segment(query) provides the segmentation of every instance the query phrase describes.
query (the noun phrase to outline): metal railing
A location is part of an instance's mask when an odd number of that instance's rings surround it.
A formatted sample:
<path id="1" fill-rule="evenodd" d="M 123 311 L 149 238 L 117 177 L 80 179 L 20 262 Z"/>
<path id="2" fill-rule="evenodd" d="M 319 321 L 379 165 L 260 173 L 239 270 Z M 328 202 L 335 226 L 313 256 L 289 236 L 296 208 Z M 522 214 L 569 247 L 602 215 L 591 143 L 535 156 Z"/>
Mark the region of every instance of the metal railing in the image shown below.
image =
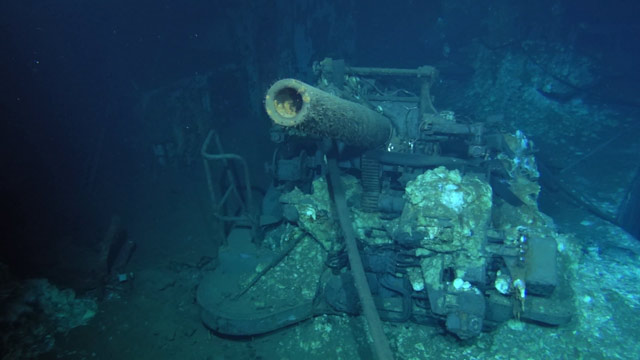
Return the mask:
<path id="1" fill-rule="evenodd" d="M 239 226 L 247 226 L 251 228 L 253 241 L 256 241 L 259 227 L 252 195 L 252 188 L 250 180 L 248 166 L 244 158 L 237 154 L 224 152 L 217 132 L 210 130 L 201 148 L 207 184 L 213 209 L 214 216 L 221 221 L 227 223 L 232 227 Z M 213 178 L 212 163 L 218 162 L 222 165 L 220 169 L 221 181 L 217 184 Z M 216 152 L 207 152 L 213 139 Z M 238 167 L 234 166 L 234 162 L 238 164 L 241 175 L 237 174 Z M 238 176 L 242 176 L 243 182 L 239 181 Z M 227 230 L 224 235 L 229 235 Z M 240 191 L 244 186 L 244 192 Z M 227 241 L 225 237 L 223 244 Z"/>

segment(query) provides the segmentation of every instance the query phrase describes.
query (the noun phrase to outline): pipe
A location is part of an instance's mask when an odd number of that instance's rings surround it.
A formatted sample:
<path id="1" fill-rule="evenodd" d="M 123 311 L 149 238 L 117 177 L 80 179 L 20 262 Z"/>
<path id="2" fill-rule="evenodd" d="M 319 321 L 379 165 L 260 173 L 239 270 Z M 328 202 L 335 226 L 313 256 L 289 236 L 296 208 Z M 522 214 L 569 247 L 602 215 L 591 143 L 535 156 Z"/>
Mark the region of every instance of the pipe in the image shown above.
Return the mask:
<path id="1" fill-rule="evenodd" d="M 372 149 L 382 146 L 389 140 L 391 133 L 391 124 L 389 120 L 380 114 L 362 105 L 342 99 L 295 79 L 282 79 L 273 84 L 266 93 L 265 100 L 266 112 L 275 123 L 290 129 L 292 134 L 318 138 L 328 138 L 341 141 L 345 144 L 361 148 Z"/>

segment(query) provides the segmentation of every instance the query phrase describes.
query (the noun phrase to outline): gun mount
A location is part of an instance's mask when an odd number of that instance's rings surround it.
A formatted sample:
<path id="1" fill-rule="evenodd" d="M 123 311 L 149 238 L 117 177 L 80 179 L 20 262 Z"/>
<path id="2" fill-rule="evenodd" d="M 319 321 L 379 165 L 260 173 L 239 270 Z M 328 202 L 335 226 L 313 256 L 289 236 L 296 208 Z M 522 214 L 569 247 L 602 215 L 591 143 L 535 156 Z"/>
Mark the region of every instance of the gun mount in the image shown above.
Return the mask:
<path id="1" fill-rule="evenodd" d="M 438 72 L 429 66 L 413 69 L 354 68 L 339 60 L 326 59 L 314 67 L 319 78 L 317 88 L 289 79 L 275 83 L 266 95 L 265 107 L 274 122 L 271 137 L 279 146 L 268 169 L 274 181 L 264 199 L 261 225 L 265 235 L 261 245 L 230 239 L 228 247 L 220 250 L 220 269 L 204 280 L 197 294 L 206 326 L 225 335 L 250 335 L 272 331 L 319 314 L 359 313 L 359 306 L 327 180 L 323 176 L 326 172 L 326 137 L 354 147 L 337 151 L 347 201 L 367 280 L 383 321 L 439 324 L 463 340 L 474 337 L 512 318 L 554 326 L 566 324 L 571 318 L 571 296 L 566 283 L 550 220 L 537 210 L 538 177 L 533 144 L 522 132 L 506 133 L 448 111 L 437 111 L 431 102 L 430 87 Z"/>

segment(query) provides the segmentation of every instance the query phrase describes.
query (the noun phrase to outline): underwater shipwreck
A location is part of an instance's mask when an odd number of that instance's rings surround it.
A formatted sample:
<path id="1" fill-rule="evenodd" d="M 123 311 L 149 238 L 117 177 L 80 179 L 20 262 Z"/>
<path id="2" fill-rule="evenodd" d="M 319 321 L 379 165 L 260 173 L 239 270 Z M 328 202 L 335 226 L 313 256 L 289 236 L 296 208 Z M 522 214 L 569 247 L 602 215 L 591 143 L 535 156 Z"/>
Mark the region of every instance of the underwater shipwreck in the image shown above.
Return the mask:
<path id="1" fill-rule="evenodd" d="M 550 218 L 538 211 L 539 173 L 535 157 L 536 147 L 521 130 L 512 133 L 458 116 L 452 111 L 436 110 L 430 90 L 439 73 L 432 65 L 409 69 L 351 67 L 343 61 L 328 58 L 313 65 L 318 84 L 310 85 L 294 79 L 284 79 L 272 84 L 264 99 L 265 110 L 273 122 L 269 138 L 278 145 L 268 169 L 272 183 L 258 204 L 244 158 L 225 151 L 217 134 L 211 131 L 201 149 L 215 215 L 225 226 L 226 241 L 219 252 L 217 268 L 203 278 L 196 293 L 205 326 L 224 336 L 251 336 L 268 333 L 319 315 L 365 315 L 374 351 L 382 359 L 391 354 L 380 322 L 411 323 L 438 328 L 463 340 L 472 339 L 512 319 L 548 326 L 561 326 L 569 322 L 574 311 L 567 263 Z"/>
<path id="2" fill-rule="evenodd" d="M 0 199 L 4 229 L 0 250 L 0 359 L 181 359 L 305 359 L 467 359 L 640 359 L 640 80 L 639 1 L 411 1 L 399 2 L 234 0 L 186 2 L 7 1 L 3 3 L 4 65 Z"/>

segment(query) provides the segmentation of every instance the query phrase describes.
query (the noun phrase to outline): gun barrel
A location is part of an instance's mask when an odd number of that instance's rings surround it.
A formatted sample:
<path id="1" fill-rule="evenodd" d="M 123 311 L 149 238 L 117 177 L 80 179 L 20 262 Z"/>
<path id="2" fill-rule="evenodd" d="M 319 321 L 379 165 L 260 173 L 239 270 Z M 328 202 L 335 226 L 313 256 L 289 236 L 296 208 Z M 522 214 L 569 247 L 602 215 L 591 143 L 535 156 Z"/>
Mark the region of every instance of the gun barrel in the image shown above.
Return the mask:
<path id="1" fill-rule="evenodd" d="M 389 140 L 391 133 L 391 124 L 389 120 L 380 114 L 362 105 L 345 100 L 302 82 L 294 79 L 282 79 L 273 84 L 266 93 L 265 100 L 266 112 L 275 123 L 291 129 L 297 135 L 319 138 L 331 138 L 352 146 L 371 149 L 384 145 Z"/>

